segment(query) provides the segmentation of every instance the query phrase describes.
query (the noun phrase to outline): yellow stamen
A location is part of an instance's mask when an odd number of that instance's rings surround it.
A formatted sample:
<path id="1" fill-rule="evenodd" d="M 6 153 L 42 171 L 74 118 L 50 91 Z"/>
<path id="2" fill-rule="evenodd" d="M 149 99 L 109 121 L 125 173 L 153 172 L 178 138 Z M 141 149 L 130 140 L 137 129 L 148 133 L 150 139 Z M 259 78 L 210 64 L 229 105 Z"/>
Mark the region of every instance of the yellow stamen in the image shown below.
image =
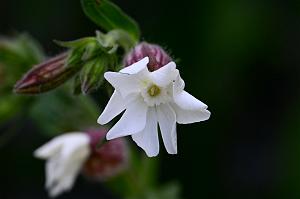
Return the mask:
<path id="1" fill-rule="evenodd" d="M 160 94 L 161 90 L 160 89 L 157 85 L 154 85 L 150 86 L 148 90 L 148 94 L 152 97 L 154 97 Z"/>

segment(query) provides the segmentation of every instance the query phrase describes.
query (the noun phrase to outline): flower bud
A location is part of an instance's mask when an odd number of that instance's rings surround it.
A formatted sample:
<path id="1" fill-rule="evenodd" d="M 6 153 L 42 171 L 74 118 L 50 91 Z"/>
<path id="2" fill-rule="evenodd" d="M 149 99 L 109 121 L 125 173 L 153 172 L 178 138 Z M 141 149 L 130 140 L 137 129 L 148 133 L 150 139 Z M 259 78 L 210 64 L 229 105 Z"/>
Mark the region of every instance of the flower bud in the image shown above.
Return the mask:
<path id="1" fill-rule="evenodd" d="M 149 56 L 149 62 L 147 66 L 148 66 L 149 71 L 154 71 L 162 67 L 172 61 L 171 57 L 158 45 L 152 44 L 150 44 L 146 42 L 141 42 L 143 43 L 138 44 L 131 52 L 127 54 L 124 60 L 124 63 L 125 67 L 129 66 L 139 61 L 145 57 Z"/>
<path id="2" fill-rule="evenodd" d="M 114 57 L 106 54 L 104 54 L 86 62 L 85 63 L 80 73 L 81 89 L 81 90 L 83 94 L 87 94 L 91 92 L 96 90 L 102 85 L 104 77 L 104 73 L 106 72 L 107 68 L 114 66 L 116 61 L 115 61 Z"/>
<path id="3" fill-rule="evenodd" d="M 101 128 L 103 129 L 94 129 L 88 130 L 87 134 L 89 135 L 90 139 L 91 154 L 83 167 L 83 174 L 88 177 L 93 179 L 102 181 L 114 176 L 115 176 L 126 168 L 128 163 L 128 150 L 127 145 L 124 139 L 122 138 L 115 139 L 104 143 L 99 147 L 99 142 L 104 141 L 107 131 L 108 130 Z"/>
<path id="4" fill-rule="evenodd" d="M 79 67 L 68 65 L 66 63 L 68 57 L 68 53 L 62 53 L 46 61 L 39 64 L 24 75 L 22 79 L 15 84 L 14 89 L 15 93 L 30 94 L 36 94 L 48 91 L 57 87 L 63 83 L 75 74 L 79 69 Z"/>

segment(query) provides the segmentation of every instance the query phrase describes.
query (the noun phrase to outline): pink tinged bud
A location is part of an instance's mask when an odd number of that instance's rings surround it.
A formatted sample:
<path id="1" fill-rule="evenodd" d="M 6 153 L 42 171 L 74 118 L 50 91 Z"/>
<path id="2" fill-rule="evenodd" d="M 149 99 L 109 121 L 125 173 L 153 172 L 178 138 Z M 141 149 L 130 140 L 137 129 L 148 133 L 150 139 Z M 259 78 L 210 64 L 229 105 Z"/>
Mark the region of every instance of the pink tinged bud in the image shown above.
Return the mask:
<path id="1" fill-rule="evenodd" d="M 152 44 L 150 44 L 146 42 L 141 42 L 143 43 L 138 44 L 132 51 L 127 54 L 124 60 L 125 67 L 126 67 L 135 63 L 139 61 L 145 57 L 149 57 L 149 61 L 148 66 L 149 71 L 154 71 L 162 67 L 172 61 L 171 57 L 158 45 Z"/>
<path id="2" fill-rule="evenodd" d="M 14 87 L 14 91 L 17 93 L 28 94 L 35 94 L 48 91 L 57 87 L 66 81 L 78 71 L 78 67 L 66 66 L 66 61 L 69 53 L 62 53 L 46 61 L 39 64 L 26 73 L 20 81 L 18 81 Z"/>
<path id="3" fill-rule="evenodd" d="M 107 131 L 107 130 L 103 128 L 101 129 L 93 129 L 88 131 L 88 136 L 89 134 L 91 142 L 90 144 L 92 152 L 90 156 L 83 167 L 83 174 L 88 177 L 97 180 L 102 181 L 115 176 L 124 170 L 125 170 L 128 164 L 128 148 L 124 138 L 120 138 L 105 142 L 104 144 L 99 146 L 99 142 L 104 141 Z"/>

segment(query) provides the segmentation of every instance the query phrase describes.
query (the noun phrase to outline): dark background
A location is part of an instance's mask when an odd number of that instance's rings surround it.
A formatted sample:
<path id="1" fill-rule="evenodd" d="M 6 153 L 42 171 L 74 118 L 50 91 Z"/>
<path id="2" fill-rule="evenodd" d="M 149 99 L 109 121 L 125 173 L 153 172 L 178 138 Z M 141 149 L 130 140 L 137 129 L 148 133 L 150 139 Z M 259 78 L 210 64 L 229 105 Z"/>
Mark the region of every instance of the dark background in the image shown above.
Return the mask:
<path id="1" fill-rule="evenodd" d="M 207 104 L 212 114 L 208 121 L 189 125 L 178 125 L 178 142 L 179 154 L 175 156 L 168 155 L 161 149 L 161 160 L 160 179 L 162 183 L 174 180 L 182 184 L 184 198 L 194 199 L 229 198 L 233 199 L 280 198 L 300 198 L 300 38 L 300 2 L 296 0 L 205 0 L 184 1 L 174 0 L 154 0 L 150 1 L 132 0 L 114 0 L 118 5 L 139 22 L 144 40 L 160 44 L 168 49 L 172 56 L 179 60 L 178 67 L 186 83 L 186 90 Z M 97 27 L 85 17 L 81 9 L 79 0 L 0 0 L 0 34 L 5 35 L 26 31 L 40 41 L 48 54 L 53 55 L 61 51 L 51 40 L 70 40 L 94 34 Z M 41 144 L 42 140 L 29 122 L 19 126 L 23 133 L 16 136 L 9 144 L 0 148 L 0 198 L 42 198 L 46 196 L 43 187 L 43 163 L 32 158 L 32 151 Z M 73 198 L 100 198 L 98 193 L 110 195 L 106 189 L 80 179 L 68 197 Z"/>

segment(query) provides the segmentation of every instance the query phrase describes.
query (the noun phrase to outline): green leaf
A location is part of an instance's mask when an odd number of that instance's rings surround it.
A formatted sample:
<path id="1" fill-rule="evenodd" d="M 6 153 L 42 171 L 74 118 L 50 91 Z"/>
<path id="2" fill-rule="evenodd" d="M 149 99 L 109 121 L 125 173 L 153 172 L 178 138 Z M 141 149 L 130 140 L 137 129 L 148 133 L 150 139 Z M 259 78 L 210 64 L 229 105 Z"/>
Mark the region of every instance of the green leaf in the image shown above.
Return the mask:
<path id="1" fill-rule="evenodd" d="M 117 6 L 111 2 L 107 0 L 81 0 L 81 2 L 83 9 L 85 13 L 91 20 L 102 28 L 107 31 L 110 31 L 114 29 L 121 29 L 129 33 L 133 39 L 137 42 L 139 41 L 140 33 L 140 31 L 138 25 L 132 18 L 127 15 Z"/>
<path id="2" fill-rule="evenodd" d="M 90 58 L 96 54 L 106 50 L 100 45 L 95 37 L 86 37 L 84 38 L 83 38 L 71 41 L 62 41 L 54 40 L 54 42 L 60 46 L 71 49 L 71 52 L 68 59 L 67 64 L 70 65 L 77 64 Z"/>
<path id="3" fill-rule="evenodd" d="M 54 40 L 54 42 L 58 45 L 62 47 L 71 48 L 77 48 L 81 46 L 83 46 L 89 43 L 94 41 L 96 39 L 93 37 L 86 37 L 82 38 L 70 41 L 64 41 Z"/>

